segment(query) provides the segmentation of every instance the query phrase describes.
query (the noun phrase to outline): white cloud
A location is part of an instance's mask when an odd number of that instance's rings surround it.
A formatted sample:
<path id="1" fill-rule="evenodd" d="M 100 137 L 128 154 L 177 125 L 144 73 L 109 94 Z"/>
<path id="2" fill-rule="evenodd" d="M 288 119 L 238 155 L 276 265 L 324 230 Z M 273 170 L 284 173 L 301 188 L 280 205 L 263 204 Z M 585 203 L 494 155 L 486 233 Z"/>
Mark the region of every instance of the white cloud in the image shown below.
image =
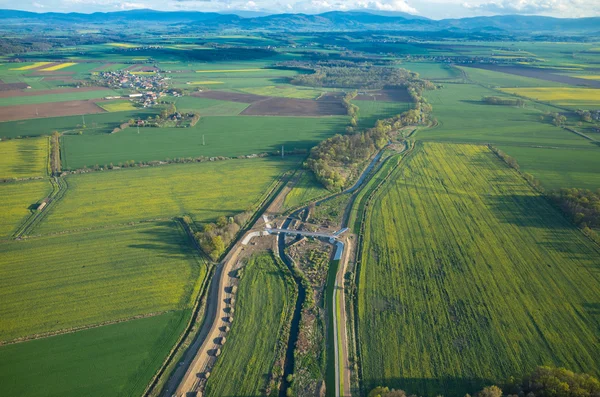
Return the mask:
<path id="1" fill-rule="evenodd" d="M 463 3 L 463 7 L 477 12 L 489 14 L 530 14 L 551 15 L 563 17 L 591 16 L 600 15 L 600 3 L 596 0 L 492 0 L 487 2 L 475 4 L 468 2 Z"/>

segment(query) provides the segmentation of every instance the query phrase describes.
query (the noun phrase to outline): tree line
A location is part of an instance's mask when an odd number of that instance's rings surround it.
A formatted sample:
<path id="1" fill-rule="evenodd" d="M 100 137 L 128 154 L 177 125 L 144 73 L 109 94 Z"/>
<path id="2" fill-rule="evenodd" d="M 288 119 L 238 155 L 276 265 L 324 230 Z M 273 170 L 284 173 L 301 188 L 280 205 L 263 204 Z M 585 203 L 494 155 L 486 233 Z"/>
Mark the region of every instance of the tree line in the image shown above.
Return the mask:
<path id="1" fill-rule="evenodd" d="M 482 98 L 482 101 L 487 104 L 496 105 L 514 106 L 523 107 L 525 106 L 525 100 L 518 98 L 512 98 L 492 96 L 487 96 Z"/>
<path id="2" fill-rule="evenodd" d="M 585 189 L 571 188 L 564 188 L 557 191 L 551 192 L 549 195 L 550 199 L 568 216 L 573 223 L 581 228 L 583 232 L 595 241 L 600 244 L 600 235 L 594 229 L 600 228 L 600 189 L 593 191 Z"/>
<path id="3" fill-rule="evenodd" d="M 227 247 L 236 236 L 241 229 L 248 221 L 251 217 L 251 212 L 247 211 L 231 216 L 221 216 L 217 218 L 216 222 L 212 223 L 200 224 L 196 227 L 190 216 L 184 216 L 183 220 L 194 232 L 194 236 L 203 251 L 214 260 L 217 260 L 225 251 Z"/>
<path id="4" fill-rule="evenodd" d="M 519 379 L 511 378 L 504 383 L 501 387 L 494 385 L 483 388 L 483 389 L 474 395 L 477 397 L 600 397 L 600 381 L 594 377 L 588 374 L 581 374 L 575 373 L 564 368 L 554 368 L 543 366 L 535 369 L 531 374 Z M 401 390 L 390 389 L 387 387 L 377 387 L 369 393 L 368 397 L 416 397 L 416 395 L 408 395 L 405 391 Z M 471 397 L 468 393 L 465 397 Z"/>
<path id="5" fill-rule="evenodd" d="M 382 120 L 378 120 L 373 128 L 368 129 L 362 133 L 356 133 L 354 126 L 348 129 L 349 134 L 343 135 L 338 134 L 323 141 L 312 149 L 304 165 L 311 170 L 319 181 L 329 190 L 340 190 L 346 187 L 358 171 L 359 166 L 389 142 L 395 131 L 405 126 L 418 124 L 427 121 L 433 108 L 422 95 L 423 88 L 427 84 L 415 84 L 407 88 L 414 104 L 413 108 L 398 115 Z"/>

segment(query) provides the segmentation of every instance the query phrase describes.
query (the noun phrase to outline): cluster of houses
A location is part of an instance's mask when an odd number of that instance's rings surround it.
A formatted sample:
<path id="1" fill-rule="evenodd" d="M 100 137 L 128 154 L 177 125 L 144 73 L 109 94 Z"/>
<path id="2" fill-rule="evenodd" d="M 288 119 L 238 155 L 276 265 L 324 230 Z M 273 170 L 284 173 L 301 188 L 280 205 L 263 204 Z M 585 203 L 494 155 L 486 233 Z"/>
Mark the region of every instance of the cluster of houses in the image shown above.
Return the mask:
<path id="1" fill-rule="evenodd" d="M 124 69 L 123 71 L 114 71 L 100 72 L 98 76 L 100 82 L 109 87 L 114 88 L 125 88 L 150 91 L 159 92 L 166 90 L 168 87 L 168 82 L 169 78 L 163 76 L 158 72 L 150 74 L 141 74 L 133 73 Z"/>

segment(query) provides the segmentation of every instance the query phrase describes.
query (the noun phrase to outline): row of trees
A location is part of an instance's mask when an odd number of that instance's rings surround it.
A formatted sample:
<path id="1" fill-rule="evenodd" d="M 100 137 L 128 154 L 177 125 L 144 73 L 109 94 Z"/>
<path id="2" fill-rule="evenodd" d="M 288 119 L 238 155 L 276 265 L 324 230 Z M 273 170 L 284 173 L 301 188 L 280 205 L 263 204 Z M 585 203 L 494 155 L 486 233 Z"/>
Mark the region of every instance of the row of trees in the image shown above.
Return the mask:
<path id="1" fill-rule="evenodd" d="M 203 251 L 215 261 L 224 253 L 226 248 L 236 236 L 243 226 L 247 223 L 251 216 L 251 212 L 246 211 L 233 216 L 220 216 L 215 223 L 200 224 L 197 231 L 195 231 L 194 236 L 198 242 Z M 184 221 L 192 228 L 194 224 L 190 216 L 185 216 Z"/>
<path id="2" fill-rule="evenodd" d="M 411 82 L 418 80 L 418 75 L 405 69 L 400 68 L 380 67 L 368 65 L 364 66 L 327 66 L 315 65 L 313 74 L 301 74 L 290 81 L 294 84 L 321 87 L 331 87 L 373 89 L 381 89 L 385 87 L 406 87 Z"/>
<path id="3" fill-rule="evenodd" d="M 495 385 L 486 387 L 476 394 L 477 397 L 584 397 L 600 397 L 600 381 L 592 376 L 587 374 L 578 374 L 563 368 L 553 368 L 552 367 L 539 367 L 531 374 L 521 379 L 510 378 L 501 388 Z M 369 397 L 409 397 L 403 390 L 396 390 L 385 387 L 378 387 L 369 392 Z M 470 397 L 469 393 L 465 397 Z M 416 397 L 415 395 L 411 395 L 410 397 Z"/>
<path id="4" fill-rule="evenodd" d="M 561 189 L 549 194 L 550 199 L 571 219 L 571 221 L 581 228 L 585 234 L 600 244 L 600 235 L 594 229 L 600 228 L 600 188 L 595 192 L 585 189 L 569 188 L 571 189 Z"/>
<path id="5" fill-rule="evenodd" d="M 525 107 L 525 102 L 523 99 L 519 98 L 495 97 L 497 96 L 487 96 L 482 98 L 482 102 L 493 105 L 498 105 Z"/>
<path id="6" fill-rule="evenodd" d="M 336 135 L 322 142 L 311 150 L 309 157 L 304 165 L 313 171 L 319 181 L 329 190 L 339 190 L 343 189 L 361 164 L 377 151 L 384 147 L 391 138 L 393 133 L 404 126 L 418 124 L 427 120 L 432 107 L 422 95 L 422 85 L 415 85 L 407 89 L 414 103 L 414 108 L 399 115 L 383 120 L 378 120 L 375 126 L 359 134 Z"/>

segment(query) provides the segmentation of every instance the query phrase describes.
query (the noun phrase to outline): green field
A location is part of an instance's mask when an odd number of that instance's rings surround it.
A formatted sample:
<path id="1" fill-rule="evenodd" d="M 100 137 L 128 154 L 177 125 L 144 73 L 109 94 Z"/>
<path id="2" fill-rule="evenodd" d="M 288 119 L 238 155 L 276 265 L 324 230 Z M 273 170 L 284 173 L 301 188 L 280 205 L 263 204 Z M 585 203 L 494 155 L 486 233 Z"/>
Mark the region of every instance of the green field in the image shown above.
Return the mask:
<path id="1" fill-rule="evenodd" d="M 134 111 L 137 109 L 130 100 L 115 100 L 113 101 L 101 102 L 97 105 L 109 112 L 130 111 Z"/>
<path id="2" fill-rule="evenodd" d="M 392 117 L 402 113 L 410 108 L 410 103 L 377 101 L 359 100 L 355 100 L 351 102 L 359 107 L 358 127 L 361 129 L 365 129 L 374 127 L 377 120 Z"/>
<path id="3" fill-rule="evenodd" d="M 459 67 L 459 69 L 465 72 L 469 79 L 481 84 L 488 86 L 499 87 L 529 87 L 552 86 L 560 87 L 565 85 L 560 83 L 543 80 L 505 73 L 500 72 L 468 67 Z"/>
<path id="4" fill-rule="evenodd" d="M 365 390 L 383 384 L 421 395 L 462 395 L 511 376 L 519 377 L 539 365 L 563 366 L 573 370 L 597 375 L 599 371 L 598 317 L 596 308 L 600 298 L 600 249 L 575 228 L 542 197 L 534 192 L 525 181 L 484 146 L 424 144 L 375 196 L 367 212 L 358 291 L 358 332 Z"/>
<path id="5" fill-rule="evenodd" d="M 541 122 L 540 117 L 543 113 L 535 109 L 493 105 L 489 105 L 482 102 L 482 97 L 498 95 L 495 91 L 471 84 L 447 84 L 444 88 L 432 91 L 426 91 L 425 95 L 433 106 L 433 116 L 437 118 L 439 125 L 434 128 L 422 131 L 417 134 L 417 139 L 455 142 L 551 146 L 591 147 L 591 143 L 574 134 L 554 126 L 549 121 Z"/>
<path id="6" fill-rule="evenodd" d="M 237 115 L 247 108 L 249 104 L 203 98 L 188 96 L 176 98 L 174 102 L 178 111 L 196 112 L 203 116 L 233 116 Z"/>
<path id="7" fill-rule="evenodd" d="M 52 192 L 51 184 L 46 180 L 31 181 L 15 183 L 0 183 L 0 197 L 2 197 L 2 213 L 0 217 L 0 239 L 10 236 L 35 209 L 40 202 Z"/>
<path id="8" fill-rule="evenodd" d="M 318 182 L 315 176 L 311 171 L 308 170 L 303 172 L 301 176 L 297 182 L 286 196 L 284 200 L 283 206 L 286 210 L 295 208 L 314 200 L 329 194 L 328 190 L 324 188 L 322 184 Z"/>
<path id="9" fill-rule="evenodd" d="M 0 141 L 0 179 L 42 177 L 47 174 L 47 167 L 49 147 L 49 143 L 47 138 L 36 138 L 34 139 L 21 139 L 4 141 Z"/>
<path id="10" fill-rule="evenodd" d="M 108 96 L 113 96 L 117 95 L 114 91 L 108 90 L 99 90 L 95 91 L 87 91 L 63 93 L 59 93 L 30 96 L 21 96 L 0 98 L 0 106 L 9 106 L 20 105 L 37 104 L 70 101 L 96 99 Z"/>
<path id="11" fill-rule="evenodd" d="M 8 396 L 55 396 L 68 397 L 138 396 L 142 393 L 182 331 L 190 312 L 179 311 L 102 327 L 21 343 L 0 347 L 0 394 Z"/>
<path id="12" fill-rule="evenodd" d="M 403 68 L 419 74 L 421 78 L 433 80 L 444 79 L 451 79 L 461 77 L 457 70 L 452 68 L 449 66 L 438 63 L 422 62 L 406 62 L 399 65 L 400 68 Z"/>
<path id="13" fill-rule="evenodd" d="M 206 156 L 225 156 L 229 157 L 267 152 L 278 151 L 284 144 L 287 151 L 295 149 L 309 149 L 320 141 L 344 130 L 347 117 L 325 117 L 321 118 L 242 116 L 234 117 L 207 117 L 202 117 L 193 128 L 141 128 L 139 135 L 136 128 L 128 128 L 115 134 L 97 135 L 68 135 L 63 138 L 62 154 L 64 169 L 76 169 L 88 166 L 114 164 L 130 160 L 141 161 L 163 160 L 167 159 Z M 202 145 L 203 135 L 206 145 Z"/>
<path id="14" fill-rule="evenodd" d="M 174 165 L 73 175 L 67 177 L 68 190 L 63 198 L 50 209 L 48 215 L 34 232 L 45 233 L 111 225 L 151 219 L 168 218 L 190 214 L 196 222 L 214 221 L 220 215 L 231 216 L 250 209 L 254 210 L 256 205 L 274 182 L 286 171 L 298 165 L 299 158 L 290 157 L 284 161 L 270 158 L 246 160 L 233 160 L 195 164 Z"/>
<path id="15" fill-rule="evenodd" d="M 129 120 L 139 118 L 146 119 L 160 112 L 158 109 L 139 109 L 135 111 L 121 112 L 111 112 L 85 115 L 86 128 L 82 128 L 83 120 L 82 116 L 71 116 L 44 118 L 5 122 L 0 122 L 0 137 L 5 137 L 12 138 L 22 136 L 31 136 L 50 135 L 54 131 L 64 132 L 67 131 L 82 131 L 86 134 L 101 133 L 109 133 L 120 124 Z"/>
<path id="16" fill-rule="evenodd" d="M 0 254 L 0 316 L 2 320 L 0 340 L 8 340 L 29 335 L 100 323 L 111 320 L 123 319 L 142 314 L 188 308 L 190 304 L 190 299 L 206 272 L 206 268 L 197 256 L 182 228 L 173 221 L 159 223 L 150 223 L 135 227 L 114 228 L 98 232 L 85 232 L 49 237 L 44 237 L 2 243 L 3 250 Z"/>
<path id="17" fill-rule="evenodd" d="M 575 188 L 583 188 L 593 190 L 600 189 L 600 149 L 592 148 L 588 150 L 562 148 L 555 149 L 504 146 L 500 149 L 516 159 L 522 171 L 532 174 L 539 180 L 546 189 Z"/>
<path id="18" fill-rule="evenodd" d="M 241 278 L 236 300 L 235 315 L 236 320 L 233 324 L 229 335 L 206 386 L 206 396 L 238 396 L 242 397 L 263 395 L 274 366 L 279 338 L 287 340 L 286 330 L 294 307 L 295 286 L 289 274 L 283 270 L 282 265 L 276 264 L 271 254 L 260 254 L 250 259 Z"/>
<path id="19" fill-rule="evenodd" d="M 270 86 L 247 88 L 241 89 L 240 91 L 258 95 L 303 99 L 316 99 L 324 92 L 321 90 L 306 88 L 301 88 L 294 86 L 284 85 L 279 85 L 277 86 Z"/>

